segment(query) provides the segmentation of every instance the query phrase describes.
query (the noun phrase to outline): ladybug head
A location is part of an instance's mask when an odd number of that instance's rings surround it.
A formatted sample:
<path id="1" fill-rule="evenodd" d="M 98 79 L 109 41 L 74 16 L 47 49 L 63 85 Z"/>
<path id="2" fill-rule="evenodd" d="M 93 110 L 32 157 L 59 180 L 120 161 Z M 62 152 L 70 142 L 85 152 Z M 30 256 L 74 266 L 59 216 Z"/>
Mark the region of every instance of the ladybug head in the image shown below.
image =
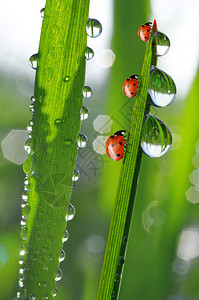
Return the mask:
<path id="1" fill-rule="evenodd" d="M 129 77 L 132 79 L 137 79 L 138 77 L 138 75 L 133 75 Z"/>
<path id="2" fill-rule="evenodd" d="M 126 132 L 126 130 L 121 130 L 116 132 L 115 131 L 114 135 L 118 135 L 123 136 Z"/>

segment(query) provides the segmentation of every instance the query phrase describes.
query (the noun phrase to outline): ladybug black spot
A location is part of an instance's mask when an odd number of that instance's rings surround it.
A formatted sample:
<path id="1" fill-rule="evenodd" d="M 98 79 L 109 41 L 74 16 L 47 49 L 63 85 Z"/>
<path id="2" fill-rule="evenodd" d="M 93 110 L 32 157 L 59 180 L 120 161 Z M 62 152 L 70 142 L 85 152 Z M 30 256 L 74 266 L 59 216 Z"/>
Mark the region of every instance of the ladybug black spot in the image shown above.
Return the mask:
<path id="1" fill-rule="evenodd" d="M 134 86 L 135 86 L 134 82 L 133 85 Z"/>
<path id="2" fill-rule="evenodd" d="M 114 135 L 113 135 L 109 138 L 113 139 L 114 137 Z"/>
<path id="3" fill-rule="evenodd" d="M 113 148 L 114 146 L 114 144 L 109 145 Z"/>
<path id="4" fill-rule="evenodd" d="M 119 141 L 119 145 L 122 145 L 124 143 L 120 142 Z"/>
<path id="5" fill-rule="evenodd" d="M 116 157 L 120 157 L 120 154 L 116 154 Z"/>
<path id="6" fill-rule="evenodd" d="M 150 30 L 147 29 L 148 33 Z"/>
<path id="7" fill-rule="evenodd" d="M 145 25 L 142 25 L 142 27 L 145 27 Z"/>
<path id="8" fill-rule="evenodd" d="M 147 37 L 143 37 L 146 39 L 147 39 Z"/>
<path id="9" fill-rule="evenodd" d="M 125 79 L 128 81 L 131 79 L 129 78 Z"/>
<path id="10" fill-rule="evenodd" d="M 130 94 L 133 95 L 135 93 L 131 92 Z"/>

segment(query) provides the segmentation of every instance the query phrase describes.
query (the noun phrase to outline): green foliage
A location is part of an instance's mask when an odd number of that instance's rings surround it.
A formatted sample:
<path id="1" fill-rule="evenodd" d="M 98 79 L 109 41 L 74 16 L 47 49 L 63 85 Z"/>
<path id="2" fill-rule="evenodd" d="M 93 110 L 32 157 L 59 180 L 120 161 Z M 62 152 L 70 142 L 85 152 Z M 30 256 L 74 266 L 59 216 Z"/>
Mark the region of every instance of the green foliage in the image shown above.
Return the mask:
<path id="1" fill-rule="evenodd" d="M 24 170 L 28 177 L 27 191 L 28 199 L 28 205 L 22 210 L 22 215 L 29 215 L 26 225 L 21 232 L 27 254 L 24 259 L 26 264 L 24 282 L 24 287 L 21 292 L 25 299 L 34 295 L 39 299 L 48 294 L 48 299 L 52 299 L 55 287 L 55 279 L 59 263 L 59 255 L 62 248 L 62 239 L 66 224 L 65 216 L 69 214 L 68 208 L 72 187 L 72 173 L 75 168 L 77 152 L 77 139 L 80 129 L 80 111 L 83 102 L 82 89 L 84 84 L 85 70 L 86 33 L 85 28 L 88 17 L 89 0 L 85 1 L 70 0 L 66 2 L 48 0 L 46 4 L 42 28 L 38 57 L 34 97 L 35 97 L 31 146 L 31 154 L 24 164 Z M 30 214 L 27 210 L 30 206 Z"/>

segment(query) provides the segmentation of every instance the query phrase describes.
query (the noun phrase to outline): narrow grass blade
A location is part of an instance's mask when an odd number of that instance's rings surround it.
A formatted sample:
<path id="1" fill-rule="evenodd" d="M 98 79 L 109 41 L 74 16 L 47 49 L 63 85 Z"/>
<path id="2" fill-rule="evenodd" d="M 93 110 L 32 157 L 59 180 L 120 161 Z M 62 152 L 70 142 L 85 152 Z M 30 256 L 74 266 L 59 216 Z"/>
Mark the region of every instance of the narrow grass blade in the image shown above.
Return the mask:
<path id="1" fill-rule="evenodd" d="M 127 243 L 129 230 L 135 197 L 138 176 L 141 159 L 140 141 L 142 128 L 145 112 L 151 64 L 152 60 L 152 41 L 154 33 L 157 29 L 155 20 L 152 31 L 147 47 L 141 74 L 139 79 L 140 83 L 140 90 L 137 94 L 130 123 L 129 134 L 129 146 L 128 148 L 129 152 L 125 155 L 121 171 L 112 217 L 106 249 L 97 298 L 99 300 L 117 299 L 119 294 L 119 289 L 122 269 L 125 258 L 126 247 Z"/>

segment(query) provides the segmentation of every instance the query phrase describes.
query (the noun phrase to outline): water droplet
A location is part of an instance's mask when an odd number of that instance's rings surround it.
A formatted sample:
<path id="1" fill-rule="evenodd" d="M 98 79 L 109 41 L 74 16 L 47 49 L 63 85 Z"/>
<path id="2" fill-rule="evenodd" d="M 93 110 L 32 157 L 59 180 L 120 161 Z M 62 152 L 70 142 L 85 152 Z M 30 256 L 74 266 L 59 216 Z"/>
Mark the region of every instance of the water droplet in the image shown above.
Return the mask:
<path id="1" fill-rule="evenodd" d="M 20 231 L 21 237 L 23 240 L 27 240 L 28 236 L 28 230 L 26 226 L 25 226 L 21 228 L 21 233 Z"/>
<path id="2" fill-rule="evenodd" d="M 88 140 L 88 139 L 84 134 L 80 133 L 79 134 L 77 138 L 77 144 L 79 148 L 83 148 L 86 147 Z"/>
<path id="3" fill-rule="evenodd" d="M 57 288 L 56 285 L 53 291 L 52 295 L 54 298 L 57 294 Z"/>
<path id="4" fill-rule="evenodd" d="M 47 264 L 43 264 L 42 267 L 43 270 L 47 271 L 48 269 L 48 265 Z"/>
<path id="5" fill-rule="evenodd" d="M 62 270 L 59 268 L 58 267 L 55 279 L 55 281 L 60 281 L 62 277 Z"/>
<path id="6" fill-rule="evenodd" d="M 141 147 L 145 154 L 151 157 L 160 157 L 164 155 L 170 148 L 172 143 L 172 136 L 168 128 L 162 120 L 151 114 L 147 114 L 145 122 L 143 128 L 141 140 Z"/>
<path id="7" fill-rule="evenodd" d="M 45 285 L 46 285 L 44 281 L 40 282 L 38 284 L 39 287 L 45 287 Z"/>
<path id="8" fill-rule="evenodd" d="M 62 125 L 60 124 L 64 123 L 65 120 L 63 119 L 58 119 L 60 118 L 57 119 L 54 121 L 55 125 Z"/>
<path id="9" fill-rule="evenodd" d="M 31 112 L 33 113 L 34 111 L 34 105 L 32 104 L 31 103 L 29 107 Z"/>
<path id="10" fill-rule="evenodd" d="M 24 173 L 31 176 L 32 174 L 33 176 L 33 157 L 32 155 L 28 157 L 25 161 L 23 165 L 23 169 Z"/>
<path id="11" fill-rule="evenodd" d="M 59 262 L 65 261 L 64 260 L 66 256 L 66 254 L 64 250 L 62 249 L 60 252 L 59 258 Z"/>
<path id="12" fill-rule="evenodd" d="M 22 218 L 27 219 L 29 217 L 30 211 L 30 207 L 31 206 L 27 205 L 22 209 Z"/>
<path id="13" fill-rule="evenodd" d="M 66 146 L 70 146 L 72 144 L 72 140 L 70 139 L 66 139 L 64 142 L 65 147 Z"/>
<path id="14" fill-rule="evenodd" d="M 23 287 L 24 285 L 23 279 L 22 281 L 21 279 L 18 281 L 19 287 Z"/>
<path id="15" fill-rule="evenodd" d="M 36 300 L 36 298 L 35 294 L 29 294 L 29 298 L 27 299 L 32 300 Z"/>
<path id="16" fill-rule="evenodd" d="M 40 12 L 42 19 L 44 17 L 45 7 L 41 9 Z"/>
<path id="17" fill-rule="evenodd" d="M 73 219 L 76 213 L 75 207 L 70 203 L 69 203 L 67 207 L 67 211 L 66 218 L 65 216 L 66 221 L 69 221 Z"/>
<path id="18" fill-rule="evenodd" d="M 156 41 L 156 46 L 157 44 L 156 51 L 156 55 L 158 56 L 162 56 L 164 55 L 169 51 L 170 47 L 170 41 L 168 37 L 163 33 L 158 31 L 154 35 L 153 41 Z"/>
<path id="19" fill-rule="evenodd" d="M 89 109 L 87 107 L 83 106 L 82 107 L 80 111 L 80 116 L 81 120 L 86 120 L 88 117 L 90 113 Z"/>
<path id="20" fill-rule="evenodd" d="M 82 90 L 82 93 L 85 98 L 87 98 L 91 97 L 93 93 L 92 88 L 88 86 L 84 86 Z"/>
<path id="21" fill-rule="evenodd" d="M 65 230 L 63 236 L 62 240 L 63 242 L 63 243 L 67 241 L 69 237 L 69 234 L 67 230 Z"/>
<path id="22" fill-rule="evenodd" d="M 80 176 L 80 172 L 76 169 L 73 170 L 72 179 L 73 183 L 74 182 L 78 180 Z"/>
<path id="23" fill-rule="evenodd" d="M 154 105 L 160 107 L 164 107 L 170 104 L 174 101 L 176 93 L 176 88 L 175 84 L 173 80 L 168 74 L 161 70 L 155 67 L 151 70 L 149 82 L 149 88 L 148 92 L 151 97 L 152 103 Z"/>
<path id="24" fill-rule="evenodd" d="M 31 96 L 30 99 L 33 104 L 36 100 L 37 99 L 33 96 Z"/>
<path id="25" fill-rule="evenodd" d="M 31 152 L 31 139 L 27 139 L 27 140 L 24 145 L 25 152 L 26 151 L 29 155 Z"/>
<path id="26" fill-rule="evenodd" d="M 27 202 L 28 197 L 27 192 L 28 191 L 24 191 L 22 194 L 22 200 L 26 202 Z"/>
<path id="27" fill-rule="evenodd" d="M 70 80 L 70 76 L 65 76 L 64 78 L 64 82 L 69 82 Z"/>
<path id="28" fill-rule="evenodd" d="M 37 54 L 33 54 L 29 59 L 29 64 L 31 68 L 36 69 L 37 68 L 38 54 L 37 52 Z"/>
<path id="29" fill-rule="evenodd" d="M 24 220 L 22 219 L 20 223 L 21 225 L 22 226 L 26 226 L 26 220 Z"/>
<path id="30" fill-rule="evenodd" d="M 48 294 L 45 294 L 42 298 L 42 300 L 45 300 L 49 299 Z"/>
<path id="31" fill-rule="evenodd" d="M 85 53 L 85 57 L 87 60 L 91 60 L 94 56 L 94 51 L 89 47 L 87 47 Z"/>
<path id="32" fill-rule="evenodd" d="M 98 20 L 94 19 L 88 19 L 88 21 L 86 27 L 86 32 L 89 37 L 95 38 L 99 36 L 101 34 L 102 30 L 102 26 L 100 22 Z"/>

